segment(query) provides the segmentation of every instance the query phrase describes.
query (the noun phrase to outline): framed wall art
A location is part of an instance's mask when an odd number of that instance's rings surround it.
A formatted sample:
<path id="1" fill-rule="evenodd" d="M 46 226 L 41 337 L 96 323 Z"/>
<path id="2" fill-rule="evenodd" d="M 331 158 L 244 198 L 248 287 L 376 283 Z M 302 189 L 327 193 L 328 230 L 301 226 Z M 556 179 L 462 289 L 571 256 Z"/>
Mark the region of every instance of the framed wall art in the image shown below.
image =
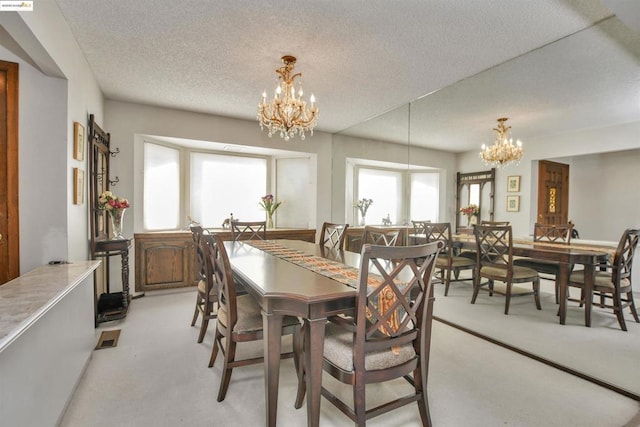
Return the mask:
<path id="1" fill-rule="evenodd" d="M 84 203 L 84 187 L 85 177 L 84 170 L 78 168 L 74 168 L 73 172 L 74 186 L 74 191 L 73 204 L 79 205 Z"/>
<path id="2" fill-rule="evenodd" d="M 520 176 L 508 176 L 507 181 L 507 191 L 510 192 L 519 192 L 520 190 Z"/>
<path id="3" fill-rule="evenodd" d="M 74 159 L 84 161 L 85 145 L 85 129 L 83 125 L 78 122 L 74 122 Z"/>
<path id="4" fill-rule="evenodd" d="M 519 212 L 520 208 L 520 196 L 514 196 L 516 195 L 512 196 L 507 196 L 507 204 L 506 211 L 509 212 Z"/>

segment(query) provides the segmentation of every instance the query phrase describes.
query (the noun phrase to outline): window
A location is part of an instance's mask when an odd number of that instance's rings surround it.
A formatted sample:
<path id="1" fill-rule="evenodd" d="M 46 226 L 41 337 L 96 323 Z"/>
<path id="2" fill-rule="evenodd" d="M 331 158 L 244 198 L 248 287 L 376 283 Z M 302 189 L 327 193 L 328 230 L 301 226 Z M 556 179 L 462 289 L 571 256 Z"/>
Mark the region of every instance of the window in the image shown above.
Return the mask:
<path id="1" fill-rule="evenodd" d="M 389 219 L 393 225 L 408 223 L 409 219 L 438 221 L 439 215 L 439 171 L 411 171 L 388 168 L 378 168 L 359 166 L 356 173 L 357 178 L 355 203 L 362 198 L 372 199 L 373 203 L 369 208 L 366 215 L 366 223 L 372 225 L 381 225 L 384 219 Z M 354 209 L 354 223 L 360 223 L 361 218 L 358 210 Z"/>
<path id="2" fill-rule="evenodd" d="M 398 171 L 376 169 L 360 168 L 358 175 L 358 200 L 365 198 L 374 200 L 366 214 L 368 224 L 382 224 L 382 218 L 389 218 L 393 224 L 397 224 L 402 217 L 402 173 Z"/>
<path id="3" fill-rule="evenodd" d="M 179 228 L 180 204 L 180 152 L 176 149 L 150 143 L 144 143 L 144 198 L 143 209 L 144 213 L 143 220 L 145 229 L 151 230 L 174 229 Z"/>
<path id="4" fill-rule="evenodd" d="M 190 216 L 206 227 L 220 227 L 225 219 L 232 213 L 234 218 L 243 221 L 260 221 L 266 218 L 264 210 L 258 205 L 267 188 L 267 161 L 263 158 L 244 157 L 193 152 L 190 157 Z"/>

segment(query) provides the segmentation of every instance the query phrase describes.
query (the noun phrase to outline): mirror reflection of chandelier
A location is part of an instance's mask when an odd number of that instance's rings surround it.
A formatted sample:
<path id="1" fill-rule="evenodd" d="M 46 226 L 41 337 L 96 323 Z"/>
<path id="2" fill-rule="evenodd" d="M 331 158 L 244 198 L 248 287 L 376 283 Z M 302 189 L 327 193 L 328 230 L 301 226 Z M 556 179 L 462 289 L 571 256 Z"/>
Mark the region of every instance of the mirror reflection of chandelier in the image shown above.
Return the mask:
<path id="1" fill-rule="evenodd" d="M 274 98 L 268 102 L 266 90 L 262 95 L 262 100 L 259 104 L 257 117 L 262 131 L 266 126 L 269 137 L 278 132 L 284 140 L 288 140 L 299 133 L 301 140 L 305 140 L 305 131 L 313 135 L 313 128 L 317 125 L 318 109 L 315 105 L 315 98 L 313 93 L 309 99 L 310 107 L 303 98 L 303 89 L 300 81 L 297 94 L 294 85 L 295 78 L 302 77 L 302 73 L 292 74 L 297 59 L 292 56 L 283 56 L 282 61 L 284 65 L 275 71 L 279 75 L 278 84 L 274 92 Z"/>
<path id="2" fill-rule="evenodd" d="M 493 167 L 498 167 L 507 166 L 513 163 L 518 164 L 523 156 L 523 151 L 522 142 L 518 139 L 514 145 L 512 138 L 508 138 L 508 133 L 512 126 L 504 126 L 508 118 L 499 118 L 497 128 L 492 128 L 496 133 L 494 144 L 490 147 L 483 144 L 479 155 L 486 165 Z"/>

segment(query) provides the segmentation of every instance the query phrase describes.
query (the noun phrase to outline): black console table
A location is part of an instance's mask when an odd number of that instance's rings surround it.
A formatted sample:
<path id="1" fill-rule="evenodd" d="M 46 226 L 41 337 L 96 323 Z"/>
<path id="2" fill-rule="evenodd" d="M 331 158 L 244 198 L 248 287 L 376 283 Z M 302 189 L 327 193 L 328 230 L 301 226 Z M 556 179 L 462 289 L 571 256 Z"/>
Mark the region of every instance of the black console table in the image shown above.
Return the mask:
<path id="1" fill-rule="evenodd" d="M 100 323 L 124 318 L 126 316 L 129 304 L 131 300 L 129 292 L 129 249 L 131 245 L 131 239 L 121 239 L 119 240 L 101 240 L 95 241 L 95 250 L 93 254 L 94 259 L 100 258 L 104 258 L 105 279 L 106 293 L 102 294 L 99 298 L 96 295 L 96 325 Z M 121 256 L 121 266 L 122 292 L 111 293 L 110 288 L 110 274 L 109 261 L 111 256 Z"/>

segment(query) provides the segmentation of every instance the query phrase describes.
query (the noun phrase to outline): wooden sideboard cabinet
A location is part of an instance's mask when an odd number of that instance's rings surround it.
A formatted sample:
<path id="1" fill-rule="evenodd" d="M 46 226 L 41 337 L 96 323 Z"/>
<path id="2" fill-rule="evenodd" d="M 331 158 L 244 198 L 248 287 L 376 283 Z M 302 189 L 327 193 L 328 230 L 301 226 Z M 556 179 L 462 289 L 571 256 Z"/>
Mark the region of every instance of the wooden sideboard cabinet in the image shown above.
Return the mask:
<path id="1" fill-rule="evenodd" d="M 178 231 L 174 232 L 160 232 L 138 233 L 134 235 L 135 245 L 135 292 L 144 292 L 154 290 L 184 287 L 197 285 L 196 272 L 196 254 L 191 232 L 187 231 Z M 315 242 L 316 229 L 272 229 L 267 231 L 267 239 L 283 239 L 300 240 Z M 223 240 L 231 240 L 231 234 L 229 230 L 217 229 L 210 230 L 220 235 Z"/>

